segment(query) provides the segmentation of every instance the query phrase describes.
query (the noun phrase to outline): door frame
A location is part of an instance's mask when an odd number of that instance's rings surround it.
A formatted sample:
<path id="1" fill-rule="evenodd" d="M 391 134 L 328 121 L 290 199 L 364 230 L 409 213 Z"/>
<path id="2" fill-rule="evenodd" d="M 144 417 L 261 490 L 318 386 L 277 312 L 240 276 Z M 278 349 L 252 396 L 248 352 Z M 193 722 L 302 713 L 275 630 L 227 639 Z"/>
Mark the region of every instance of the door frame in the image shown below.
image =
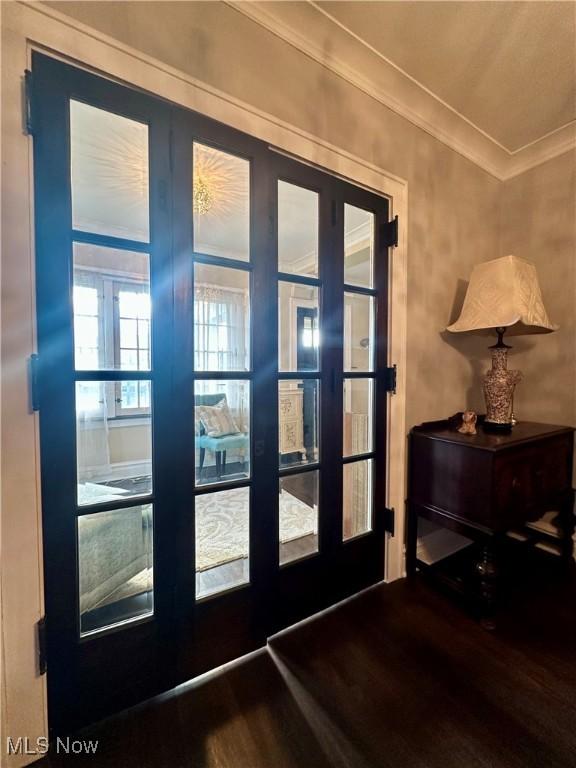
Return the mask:
<path id="1" fill-rule="evenodd" d="M 22 81 L 24 70 L 30 67 L 32 50 L 39 50 L 178 103 L 266 141 L 280 151 L 390 198 L 391 215 L 399 215 L 399 242 L 390 261 L 389 292 L 389 361 L 398 364 L 397 389 L 388 406 L 388 505 L 398 509 L 395 536 L 386 538 L 386 582 L 404 576 L 404 519 L 403 510 L 406 468 L 406 359 L 408 182 L 369 162 L 229 95 L 45 6 L 10 3 L 2 6 L 2 23 L 5 33 L 3 80 L 11 86 L 3 92 L 5 115 L 5 167 L 3 181 L 10 190 L 3 236 L 3 279 L 18 297 L 9 320 L 21 330 L 18 349 L 12 352 L 20 360 L 35 352 L 34 257 L 31 142 L 22 129 Z M 22 363 L 3 390 L 3 405 L 7 415 L 5 428 L 18 437 L 4 470 L 15 470 L 16 482 L 7 483 L 3 491 L 4 530 L 10 530 L 15 557 L 7 557 L 3 593 L 3 643 L 5 657 L 12 659 L 11 670 L 2 669 L 6 688 L 3 721 L 7 733 L 26 733 L 32 741 L 48 732 L 45 677 L 37 675 L 35 622 L 43 615 L 42 550 L 38 448 L 38 417 L 27 408 L 28 372 Z M 20 691 L 27 690 L 26 702 L 21 701 Z"/>
<path id="2" fill-rule="evenodd" d="M 390 217 L 388 199 L 304 163 L 281 156 L 260 141 L 191 111 L 37 52 L 31 69 L 34 130 L 37 310 L 45 584 L 49 722 L 53 737 L 69 733 L 263 646 L 272 634 L 382 580 L 385 546 L 386 387 L 389 247 L 383 235 Z M 72 102 L 88 104 L 148 126 L 150 236 L 142 243 L 74 224 Z M 108 369 L 92 362 L 90 370 L 77 364 L 71 296 L 77 243 L 115 249 L 118 254 L 137 250 L 148 255 L 153 315 L 151 333 L 152 355 L 149 370 Z M 76 486 L 83 481 L 75 445 L 78 441 L 78 386 L 87 381 L 117 382 L 134 379 L 151 382 L 152 485 L 143 497 L 79 500 Z M 141 514 L 143 504 L 153 507 L 154 609 L 96 627 L 83 629 L 77 603 L 82 583 L 82 520 L 97 520 L 109 530 L 111 512 L 117 521 L 132 510 Z M 315 382 L 319 400 L 319 455 L 305 466 L 279 467 L 278 479 L 310 472 L 319 478 L 319 544 L 317 551 L 279 563 L 277 459 L 277 388 L 284 380 Z M 199 141 L 250 161 L 250 260 L 236 261 L 195 247 L 192 186 L 193 148 Z M 192 481 L 196 450 L 193 419 L 180 417 L 195 412 L 195 382 L 236 380 L 251 382 L 251 443 L 250 474 L 215 485 Z M 232 370 L 194 366 L 194 289 L 197 265 L 226 268 L 251 280 L 251 365 Z M 195 540 L 193 509 L 200 496 L 238 488 L 250 489 L 250 576 L 211 593 L 199 595 L 194 583 Z M 270 363 L 278 358 L 277 330 L 279 285 L 309 285 L 317 292 L 323 343 L 313 369 L 289 369 Z M 281 181 L 318 193 L 318 277 L 285 270 L 276 259 Z M 345 283 L 346 205 L 372 215 L 373 281 L 369 287 Z M 370 382 L 372 445 L 344 455 L 341 419 L 343 383 L 355 379 Z M 354 369 L 344 366 L 344 305 L 352 295 L 362 301 L 372 339 L 370 360 Z M 355 530 L 346 528 L 342 488 L 354 468 L 372 467 L 366 487 L 367 519 Z"/>

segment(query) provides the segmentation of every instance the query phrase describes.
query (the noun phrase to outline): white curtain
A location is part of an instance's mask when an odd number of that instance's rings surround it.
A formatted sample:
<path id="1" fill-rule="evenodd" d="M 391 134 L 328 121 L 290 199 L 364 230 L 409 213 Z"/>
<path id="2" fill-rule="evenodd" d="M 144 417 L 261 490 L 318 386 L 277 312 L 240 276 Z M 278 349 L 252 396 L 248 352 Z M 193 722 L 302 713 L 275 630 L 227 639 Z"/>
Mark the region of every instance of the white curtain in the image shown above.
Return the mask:
<path id="1" fill-rule="evenodd" d="M 88 482 L 95 483 L 106 481 L 110 479 L 110 458 L 109 435 L 106 401 L 107 393 L 113 397 L 114 389 L 114 383 L 90 382 L 82 382 L 77 385 L 76 402 L 77 436 L 78 483 L 82 485 Z"/>
<path id="2" fill-rule="evenodd" d="M 248 369 L 249 300 L 246 291 L 225 289 L 207 284 L 197 284 L 195 288 L 195 360 L 196 370 L 227 371 L 243 371 Z M 249 383 L 245 381 L 213 381 L 202 383 L 202 389 L 197 388 L 198 393 L 223 392 L 240 430 L 247 431 L 249 422 L 247 410 L 249 399 Z"/>
<path id="3" fill-rule="evenodd" d="M 196 370 L 246 370 L 248 365 L 247 353 L 248 317 L 247 294 L 242 291 L 226 290 L 201 283 L 195 287 L 195 356 Z"/>

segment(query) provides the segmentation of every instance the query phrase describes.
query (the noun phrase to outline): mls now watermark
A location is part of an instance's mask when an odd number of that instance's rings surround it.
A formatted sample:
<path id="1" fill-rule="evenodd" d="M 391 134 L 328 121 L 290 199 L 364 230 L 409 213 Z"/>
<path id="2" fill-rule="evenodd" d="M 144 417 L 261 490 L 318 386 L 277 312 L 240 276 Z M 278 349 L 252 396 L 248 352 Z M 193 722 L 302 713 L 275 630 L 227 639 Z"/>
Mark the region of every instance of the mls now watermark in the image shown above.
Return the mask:
<path id="1" fill-rule="evenodd" d="M 7 737 L 7 755 L 43 755 L 47 753 L 49 749 L 48 737 L 40 737 L 35 740 L 21 736 L 16 738 L 11 737 Z M 70 737 L 62 738 L 58 737 L 53 744 L 53 751 L 57 754 L 95 754 L 98 748 L 98 740 L 87 740 L 71 739 Z"/>

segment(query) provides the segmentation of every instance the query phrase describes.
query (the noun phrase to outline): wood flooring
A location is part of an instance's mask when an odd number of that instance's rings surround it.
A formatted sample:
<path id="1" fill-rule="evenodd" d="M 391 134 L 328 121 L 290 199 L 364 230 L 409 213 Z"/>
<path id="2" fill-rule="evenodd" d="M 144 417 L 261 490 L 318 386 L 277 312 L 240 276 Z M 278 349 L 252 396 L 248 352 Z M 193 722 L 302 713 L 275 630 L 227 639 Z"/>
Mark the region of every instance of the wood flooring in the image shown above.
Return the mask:
<path id="1" fill-rule="evenodd" d="M 43 768 L 66 766 L 169 768 L 569 768 L 576 766 L 576 580 L 573 573 L 539 564 L 522 575 L 506 600 L 497 632 L 488 634 L 455 600 L 418 580 L 377 586 L 308 622 L 273 638 L 267 649 L 214 676 L 197 681 L 86 730 L 75 738 L 99 739 L 95 757 L 54 755 L 37 764 Z"/>

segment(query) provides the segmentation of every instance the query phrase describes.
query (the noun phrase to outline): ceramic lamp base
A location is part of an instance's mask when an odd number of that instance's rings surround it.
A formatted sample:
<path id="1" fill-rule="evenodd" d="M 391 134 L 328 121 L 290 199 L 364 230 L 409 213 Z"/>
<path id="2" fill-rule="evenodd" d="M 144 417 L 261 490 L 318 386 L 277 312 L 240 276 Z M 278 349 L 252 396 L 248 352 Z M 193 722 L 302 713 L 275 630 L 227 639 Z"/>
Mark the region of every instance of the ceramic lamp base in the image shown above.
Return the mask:
<path id="1" fill-rule="evenodd" d="M 491 347 L 492 357 L 492 367 L 487 373 L 484 380 L 484 393 L 486 404 L 486 417 L 484 423 L 484 428 L 489 431 L 510 431 L 513 425 L 513 399 L 515 387 L 523 377 L 520 371 L 507 369 L 508 346 L 502 341 L 503 329 L 498 329 L 498 343 Z"/>

